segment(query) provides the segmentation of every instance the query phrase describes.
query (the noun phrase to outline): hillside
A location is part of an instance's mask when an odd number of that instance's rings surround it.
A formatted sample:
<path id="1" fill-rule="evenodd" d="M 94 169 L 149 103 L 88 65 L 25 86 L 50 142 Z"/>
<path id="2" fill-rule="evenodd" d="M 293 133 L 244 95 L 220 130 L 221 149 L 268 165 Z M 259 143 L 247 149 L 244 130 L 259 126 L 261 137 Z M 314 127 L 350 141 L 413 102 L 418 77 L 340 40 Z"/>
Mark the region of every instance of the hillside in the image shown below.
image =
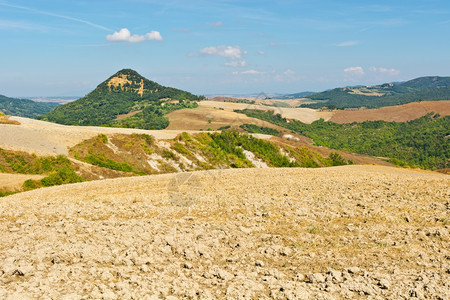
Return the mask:
<path id="1" fill-rule="evenodd" d="M 416 119 L 430 113 L 437 113 L 442 117 L 450 115 L 450 100 L 442 100 L 440 101 L 428 101 L 414 102 L 406 104 L 393 106 L 389 106 L 376 109 L 341 110 L 335 110 L 328 121 L 339 123 L 348 123 L 370 121 L 375 121 L 379 120 L 391 122 L 393 121 L 398 122 L 404 122 Z"/>
<path id="2" fill-rule="evenodd" d="M 388 83 L 374 86 L 337 88 L 327 91 L 307 96 L 306 98 L 313 100 L 315 103 L 302 104 L 305 107 L 317 108 L 325 106 L 332 108 L 358 108 L 360 107 L 373 108 L 403 104 L 420 101 L 445 100 L 450 100 L 450 77 L 436 77 L 422 77 L 405 82 L 396 84 L 392 83 Z"/>
<path id="3" fill-rule="evenodd" d="M 10 98 L 2 95 L 0 95 L 0 112 L 3 112 L 5 114 L 15 116 L 31 118 L 35 118 L 41 115 L 48 113 L 58 105 L 57 103 L 43 102 L 36 102 L 31 100 L 25 99 Z"/>
<path id="4" fill-rule="evenodd" d="M 85 126 L 69 126 L 23 118 L 13 117 L 14 124 L 0 124 L 0 172 L 8 174 L 28 174 L 33 175 L 21 182 L 40 174 L 43 178 L 53 176 L 43 182 L 30 182 L 15 191 L 20 191 L 48 185 L 98 179 L 201 170 L 232 168 L 306 167 L 321 167 L 351 163 L 358 164 L 369 164 L 392 165 L 380 159 L 310 145 L 309 139 L 290 135 L 284 135 L 273 129 L 269 134 L 280 135 L 280 138 L 258 132 L 267 133 L 267 128 L 254 125 L 257 130 L 255 135 L 242 134 L 236 131 L 210 132 L 171 130 L 150 130 Z M 10 186 L 17 186 L 17 180 L 0 187 L 0 192 L 11 192 Z"/>
<path id="5" fill-rule="evenodd" d="M 169 121 L 163 116 L 171 111 L 183 108 L 196 107 L 195 101 L 202 99 L 202 98 L 185 91 L 160 85 L 143 77 L 133 70 L 125 69 L 116 73 L 96 87 L 96 89 L 84 97 L 73 102 L 58 107 L 43 117 L 44 120 L 69 125 L 80 125 L 84 126 L 89 125 L 97 126 L 102 125 L 148 129 L 162 129 L 168 127 Z"/>
<path id="6" fill-rule="evenodd" d="M 277 98 L 282 99 L 294 99 L 307 97 L 311 95 L 316 94 L 315 92 L 306 91 L 304 92 L 300 92 L 291 94 L 287 94 L 282 96 L 277 97 Z"/>
<path id="7" fill-rule="evenodd" d="M 446 299 L 450 292 L 448 277 L 450 240 L 448 206 L 450 178 L 446 175 L 375 166 L 345 166 L 319 169 L 244 169 L 218 170 L 106 180 L 48 188 L 5 197 L 0 201 L 2 242 L 0 246 L 0 299 L 50 298 L 55 299 L 363 299 Z"/>
<path id="8" fill-rule="evenodd" d="M 450 123 L 450 116 L 440 117 L 439 114 L 430 113 L 422 117 L 406 122 L 366 121 L 359 123 L 349 123 L 339 124 L 321 119 L 308 124 L 295 120 L 289 120 L 271 111 L 262 112 L 258 110 L 246 109 L 237 112 L 243 113 L 250 117 L 257 118 L 290 130 L 295 133 L 309 137 L 319 146 L 380 157 L 389 157 L 390 161 L 401 166 L 410 165 L 430 169 L 441 169 L 448 168 L 450 155 L 450 142 L 448 138 Z"/>

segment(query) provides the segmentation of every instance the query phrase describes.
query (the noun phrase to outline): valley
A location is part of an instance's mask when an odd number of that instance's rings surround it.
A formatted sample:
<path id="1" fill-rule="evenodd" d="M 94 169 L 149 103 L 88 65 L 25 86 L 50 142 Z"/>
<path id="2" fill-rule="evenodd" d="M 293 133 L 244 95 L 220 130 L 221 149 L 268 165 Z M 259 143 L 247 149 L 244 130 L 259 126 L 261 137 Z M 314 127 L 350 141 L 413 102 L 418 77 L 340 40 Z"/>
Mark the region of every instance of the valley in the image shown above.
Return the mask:
<path id="1" fill-rule="evenodd" d="M 0 299 L 46 298 L 66 299 L 394 299 L 410 297 L 444 299 L 450 292 L 448 281 L 450 237 L 448 213 L 449 209 L 448 144 L 449 100 L 415 102 L 369 109 L 362 107 L 342 110 L 306 107 L 315 102 L 313 93 L 297 99 L 239 99 L 224 97 L 208 99 L 149 81 L 132 70 L 124 69 L 110 77 L 84 98 L 59 106 L 37 119 L 0 114 L 0 229 L 4 234 L 0 249 Z M 351 89 L 350 97 L 384 97 L 368 87 Z"/>

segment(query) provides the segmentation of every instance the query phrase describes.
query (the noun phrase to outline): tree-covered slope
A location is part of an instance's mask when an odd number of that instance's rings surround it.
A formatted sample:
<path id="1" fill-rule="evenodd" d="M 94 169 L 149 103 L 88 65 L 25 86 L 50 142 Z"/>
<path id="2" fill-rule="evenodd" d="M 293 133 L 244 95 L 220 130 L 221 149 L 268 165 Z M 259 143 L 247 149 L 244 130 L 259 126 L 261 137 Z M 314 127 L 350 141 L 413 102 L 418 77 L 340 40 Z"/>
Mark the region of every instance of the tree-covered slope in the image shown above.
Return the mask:
<path id="1" fill-rule="evenodd" d="M 37 102 L 30 100 L 26 99 L 22 99 L 12 98 L 0 95 L 0 111 L 8 115 L 17 116 L 21 117 L 34 118 L 47 113 L 53 109 L 59 104 L 53 103 L 41 102 Z"/>
<path id="2" fill-rule="evenodd" d="M 187 107 L 191 107 L 194 105 L 191 101 L 201 100 L 202 98 L 185 91 L 169 87 L 166 87 L 145 78 L 140 75 L 135 71 L 130 69 L 125 69 L 118 72 L 103 82 L 93 91 L 84 97 L 78 100 L 58 107 L 43 117 L 45 120 L 68 125 L 107 125 L 112 126 L 135 127 L 147 129 L 154 129 L 165 128 L 168 124 L 167 120 L 162 115 L 176 109 Z"/>
<path id="3" fill-rule="evenodd" d="M 316 145 L 334 149 L 380 157 L 388 157 L 394 163 L 401 165 L 407 164 L 428 169 L 443 169 L 449 167 L 450 160 L 450 141 L 448 137 L 450 133 L 450 116 L 441 118 L 437 115 L 429 114 L 415 120 L 405 122 L 367 121 L 360 123 L 338 124 L 320 119 L 308 125 L 296 120 L 287 120 L 280 115 L 269 112 L 248 109 L 240 111 L 248 116 L 264 120 L 311 138 Z"/>
<path id="4" fill-rule="evenodd" d="M 424 77 L 418 78 L 402 83 L 395 84 L 391 83 L 373 86 L 337 88 L 323 92 L 307 96 L 311 100 L 316 101 L 316 103 L 304 104 L 305 107 L 319 108 L 325 106 L 332 108 L 357 108 L 361 107 L 374 108 L 397 105 L 420 101 L 446 100 L 450 100 L 450 77 L 436 77 Z"/>

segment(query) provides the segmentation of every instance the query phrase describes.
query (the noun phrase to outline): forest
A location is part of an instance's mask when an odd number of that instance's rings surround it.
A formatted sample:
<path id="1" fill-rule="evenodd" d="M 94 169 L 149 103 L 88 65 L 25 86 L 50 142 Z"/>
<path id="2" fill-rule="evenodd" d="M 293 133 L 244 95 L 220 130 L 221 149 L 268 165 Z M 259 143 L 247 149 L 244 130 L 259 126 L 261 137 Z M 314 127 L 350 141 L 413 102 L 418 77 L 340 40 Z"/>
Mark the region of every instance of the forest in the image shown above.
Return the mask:
<path id="1" fill-rule="evenodd" d="M 286 119 L 281 116 L 270 111 L 248 110 L 235 111 L 252 117 L 267 121 L 290 130 L 296 133 L 312 138 L 315 144 L 324 147 L 379 157 L 386 157 L 396 165 L 418 167 L 435 170 L 449 167 L 450 149 L 450 116 L 441 117 L 437 114 L 431 113 L 412 121 L 406 122 L 366 121 L 361 123 L 341 124 L 325 121 L 321 119 L 309 124 L 305 124 L 299 121 Z"/>

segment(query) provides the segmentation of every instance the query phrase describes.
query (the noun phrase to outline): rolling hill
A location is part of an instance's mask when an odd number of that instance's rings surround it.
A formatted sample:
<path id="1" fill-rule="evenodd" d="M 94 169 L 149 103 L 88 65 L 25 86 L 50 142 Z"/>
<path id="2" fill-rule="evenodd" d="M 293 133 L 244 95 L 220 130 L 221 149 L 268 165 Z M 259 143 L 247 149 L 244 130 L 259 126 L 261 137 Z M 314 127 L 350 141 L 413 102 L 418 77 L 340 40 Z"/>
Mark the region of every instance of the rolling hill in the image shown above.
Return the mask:
<path id="1" fill-rule="evenodd" d="M 404 104 L 412 102 L 438 100 L 450 100 L 450 77 L 441 77 L 435 76 L 433 77 L 424 77 L 418 78 L 405 82 L 396 84 L 392 83 L 388 83 L 374 86 L 365 86 L 337 88 L 305 97 L 314 101 L 314 103 L 302 104 L 303 107 L 319 108 L 324 107 L 343 109 L 344 108 L 358 108 L 362 107 L 371 108 L 376 108 Z"/>
<path id="2" fill-rule="evenodd" d="M 10 115 L 22 117 L 34 118 L 47 113 L 54 109 L 58 105 L 57 103 L 43 102 L 36 102 L 31 100 L 25 99 L 11 98 L 0 94 L 0 111 L 7 115 Z"/>
<path id="3" fill-rule="evenodd" d="M 188 92 L 173 88 L 163 86 L 157 83 L 144 78 L 135 71 L 130 69 L 123 69 L 110 77 L 99 85 L 90 93 L 84 97 L 73 102 L 58 107 L 43 117 L 44 120 L 69 125 L 91 125 L 96 126 L 103 125 L 119 127 L 141 128 L 146 129 L 159 129 L 166 128 L 170 122 L 163 116 L 171 111 L 183 108 L 196 107 L 197 104 L 193 101 L 201 100 L 203 97 L 196 96 Z"/>

